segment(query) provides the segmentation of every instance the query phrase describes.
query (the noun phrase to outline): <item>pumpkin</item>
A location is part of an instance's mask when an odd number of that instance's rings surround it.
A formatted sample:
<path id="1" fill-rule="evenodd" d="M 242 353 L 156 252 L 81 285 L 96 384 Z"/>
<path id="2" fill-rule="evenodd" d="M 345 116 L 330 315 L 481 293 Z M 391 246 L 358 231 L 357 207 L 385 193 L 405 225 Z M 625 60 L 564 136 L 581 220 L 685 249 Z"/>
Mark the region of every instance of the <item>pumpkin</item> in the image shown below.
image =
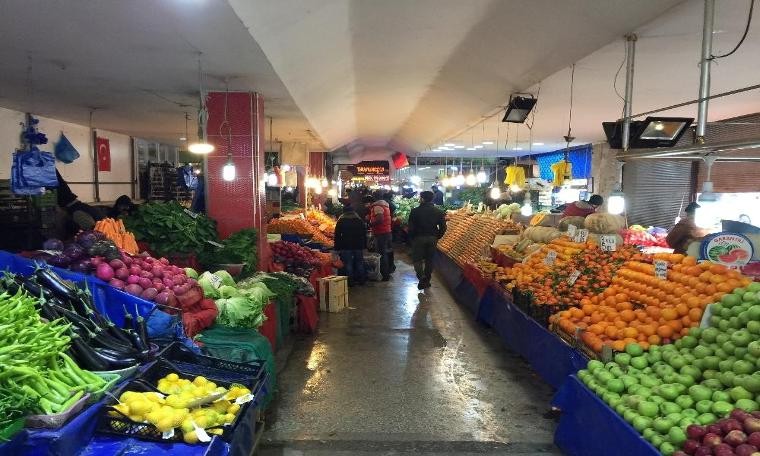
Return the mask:
<path id="1" fill-rule="evenodd" d="M 589 214 L 585 219 L 585 226 L 590 232 L 600 234 L 610 234 L 617 233 L 622 229 L 626 228 L 625 218 L 619 215 L 615 215 L 604 213 Z"/>
<path id="2" fill-rule="evenodd" d="M 568 232 L 568 225 L 573 225 L 580 229 L 584 228 L 585 218 L 578 216 L 569 216 L 561 219 L 558 224 L 558 228 L 560 232 Z"/>
<path id="3" fill-rule="evenodd" d="M 556 228 L 547 227 L 533 226 L 525 229 L 523 233 L 524 238 L 530 239 L 531 241 L 541 243 L 548 243 L 562 235 Z"/>

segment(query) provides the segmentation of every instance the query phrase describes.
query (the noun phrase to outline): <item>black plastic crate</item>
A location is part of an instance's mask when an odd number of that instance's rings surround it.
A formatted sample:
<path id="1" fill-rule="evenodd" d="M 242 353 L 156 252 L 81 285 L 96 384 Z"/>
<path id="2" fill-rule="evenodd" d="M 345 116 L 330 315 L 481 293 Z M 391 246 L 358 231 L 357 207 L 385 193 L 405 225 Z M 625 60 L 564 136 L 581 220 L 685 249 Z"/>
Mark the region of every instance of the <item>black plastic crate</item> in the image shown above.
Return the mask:
<path id="1" fill-rule="evenodd" d="M 248 363 L 240 363 L 198 354 L 194 352 L 179 342 L 174 342 L 162 351 L 157 358 L 164 359 L 175 364 L 187 364 L 187 368 L 193 365 L 212 370 L 214 375 L 220 376 L 224 380 L 241 382 L 249 379 L 255 382 L 259 382 L 267 376 L 264 361 L 255 361 Z M 195 374 L 205 376 L 205 374 Z"/>
<path id="2" fill-rule="evenodd" d="M 146 385 L 144 381 L 140 381 L 141 377 L 124 385 L 115 392 L 113 396 L 108 395 L 99 411 L 95 430 L 99 433 L 166 443 L 184 442 L 182 434 L 175 429 L 175 433 L 173 437 L 165 439 L 162 432 L 150 423 L 137 423 L 110 407 L 117 403 L 116 398 L 126 391 L 147 392 L 151 391 L 158 392 L 156 388 Z M 223 431 L 218 437 L 227 442 L 232 441 L 240 424 L 248 419 L 249 407 L 257 407 L 257 401 L 253 400 L 242 405 L 234 421 L 229 425 L 210 427 L 205 430 L 219 429 Z M 229 387 L 232 383 L 214 382 L 221 386 Z M 182 372 L 176 372 L 182 377 L 187 378 Z"/>

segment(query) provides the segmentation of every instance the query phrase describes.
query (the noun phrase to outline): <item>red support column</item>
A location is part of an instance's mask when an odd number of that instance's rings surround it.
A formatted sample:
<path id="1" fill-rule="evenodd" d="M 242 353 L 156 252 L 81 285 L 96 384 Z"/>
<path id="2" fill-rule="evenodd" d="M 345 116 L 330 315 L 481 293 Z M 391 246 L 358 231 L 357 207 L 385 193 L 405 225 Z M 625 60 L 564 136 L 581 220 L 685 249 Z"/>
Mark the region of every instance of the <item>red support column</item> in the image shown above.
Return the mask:
<path id="1" fill-rule="evenodd" d="M 256 228 L 259 232 L 258 256 L 260 269 L 266 270 L 270 261 L 270 254 L 266 238 L 264 171 L 264 112 L 263 99 L 260 94 L 245 92 L 209 92 L 207 104 L 209 113 L 207 133 L 209 142 L 215 146 L 215 151 L 207 157 L 206 187 L 208 215 L 218 222 L 218 230 L 223 239 L 243 228 Z M 227 162 L 228 144 L 236 170 L 236 179 L 230 182 L 222 180 L 222 169 Z"/>

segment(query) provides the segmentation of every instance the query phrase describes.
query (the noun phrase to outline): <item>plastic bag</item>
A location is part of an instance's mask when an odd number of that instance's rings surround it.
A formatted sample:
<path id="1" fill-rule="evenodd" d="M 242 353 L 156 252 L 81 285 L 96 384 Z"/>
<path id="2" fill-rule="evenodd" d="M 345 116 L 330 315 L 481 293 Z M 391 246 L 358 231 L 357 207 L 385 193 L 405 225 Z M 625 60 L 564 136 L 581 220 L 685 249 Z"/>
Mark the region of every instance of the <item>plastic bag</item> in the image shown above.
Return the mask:
<path id="1" fill-rule="evenodd" d="M 13 155 L 11 179 L 12 191 L 17 194 L 36 195 L 44 193 L 46 187 L 53 188 L 58 186 L 58 182 L 55 165 L 55 158 L 51 153 L 41 151 L 33 146 L 30 151 L 21 151 L 17 150 Z"/>
<path id="2" fill-rule="evenodd" d="M 75 160 L 81 156 L 62 132 L 60 138 L 56 144 L 54 149 L 55 157 L 60 161 L 67 164 L 71 163 Z"/>

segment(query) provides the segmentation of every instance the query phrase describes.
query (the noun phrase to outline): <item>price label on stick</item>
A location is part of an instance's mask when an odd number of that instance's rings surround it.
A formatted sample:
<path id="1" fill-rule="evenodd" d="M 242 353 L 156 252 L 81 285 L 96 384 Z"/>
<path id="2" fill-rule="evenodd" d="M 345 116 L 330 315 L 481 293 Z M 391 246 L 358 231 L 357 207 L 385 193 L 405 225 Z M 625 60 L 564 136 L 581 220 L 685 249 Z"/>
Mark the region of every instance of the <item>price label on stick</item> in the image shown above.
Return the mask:
<path id="1" fill-rule="evenodd" d="M 225 246 L 222 244 L 214 241 L 208 240 L 206 242 L 211 245 L 219 248 L 223 248 Z"/>
<path id="2" fill-rule="evenodd" d="M 557 256 L 557 252 L 553 250 L 549 250 L 549 251 L 546 256 L 544 262 L 545 265 L 549 266 L 553 265 L 556 260 Z"/>
<path id="3" fill-rule="evenodd" d="M 235 404 L 240 405 L 247 403 L 254 399 L 253 395 L 249 393 L 241 396 L 237 397 L 235 401 Z"/>
<path id="4" fill-rule="evenodd" d="M 587 229 L 578 229 L 574 239 L 575 242 L 580 243 L 584 243 L 586 242 L 588 238 L 589 232 Z"/>
<path id="5" fill-rule="evenodd" d="M 212 274 L 209 276 L 209 280 L 213 287 L 219 289 L 222 283 L 222 279 L 218 276 L 216 274 Z"/>
<path id="6" fill-rule="evenodd" d="M 661 279 L 667 279 L 668 262 L 664 260 L 654 260 L 654 274 L 656 278 Z"/>
<path id="7" fill-rule="evenodd" d="M 616 251 L 617 247 L 617 241 L 616 236 L 612 235 L 601 235 L 600 238 L 600 247 L 602 251 Z"/>
<path id="8" fill-rule="evenodd" d="M 577 226 L 573 225 L 574 224 L 569 224 L 567 228 L 567 235 L 572 239 L 574 239 L 576 235 L 578 229 Z"/>
<path id="9" fill-rule="evenodd" d="M 198 214 L 188 209 L 184 209 L 184 212 L 188 215 L 194 219 L 198 217 Z"/>
<path id="10" fill-rule="evenodd" d="M 571 286 L 576 282 L 579 277 L 581 273 L 577 270 L 573 270 L 570 274 L 567 279 L 567 283 Z"/>

